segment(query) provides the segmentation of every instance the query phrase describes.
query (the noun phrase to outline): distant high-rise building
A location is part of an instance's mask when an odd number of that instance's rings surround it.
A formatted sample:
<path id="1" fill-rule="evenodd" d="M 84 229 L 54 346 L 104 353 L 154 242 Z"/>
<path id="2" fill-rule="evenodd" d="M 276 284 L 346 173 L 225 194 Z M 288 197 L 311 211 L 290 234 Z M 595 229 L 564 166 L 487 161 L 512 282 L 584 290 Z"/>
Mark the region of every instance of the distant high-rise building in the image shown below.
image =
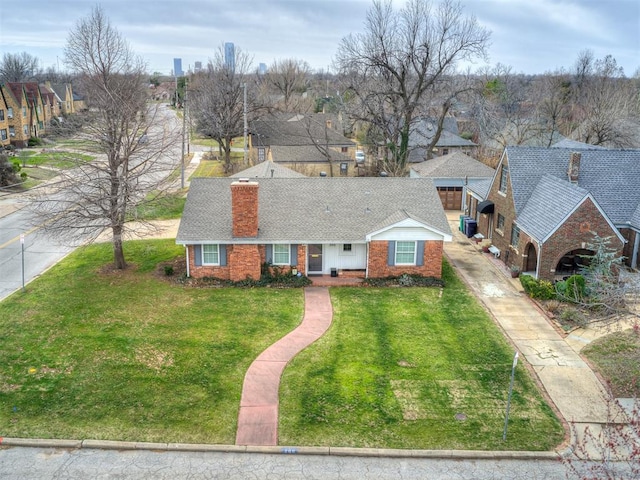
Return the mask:
<path id="1" fill-rule="evenodd" d="M 194 68 L 194 72 L 197 73 L 201 71 L 202 69 L 202 62 L 200 61 L 196 61 L 195 64 Z"/>
<path id="2" fill-rule="evenodd" d="M 235 50 L 234 43 L 230 42 L 226 42 L 224 45 L 224 58 L 225 64 L 231 71 L 235 70 Z"/>
<path id="3" fill-rule="evenodd" d="M 184 74 L 183 70 L 182 69 L 182 59 L 180 58 L 174 58 L 173 60 L 174 66 L 173 73 L 174 71 L 174 76 L 179 77 L 183 76 Z"/>
<path id="4" fill-rule="evenodd" d="M 267 72 L 267 65 L 264 63 L 259 63 L 259 69 L 258 71 L 260 75 L 265 75 Z"/>

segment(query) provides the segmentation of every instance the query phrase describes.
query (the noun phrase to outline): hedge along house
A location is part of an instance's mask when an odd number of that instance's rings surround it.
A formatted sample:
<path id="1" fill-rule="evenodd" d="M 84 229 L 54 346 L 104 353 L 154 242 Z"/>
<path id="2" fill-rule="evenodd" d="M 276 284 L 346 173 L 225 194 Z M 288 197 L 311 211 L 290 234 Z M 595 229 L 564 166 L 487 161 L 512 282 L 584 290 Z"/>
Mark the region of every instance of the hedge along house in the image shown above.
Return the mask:
<path id="1" fill-rule="evenodd" d="M 502 260 L 508 265 L 539 278 L 551 280 L 577 272 L 584 261 L 583 255 L 593 254 L 587 249 L 595 233 L 602 237 L 611 237 L 610 246 L 618 250 L 629 267 L 637 268 L 640 235 L 640 150 L 614 150 L 590 148 L 556 148 L 508 147 L 504 151 L 492 182 L 484 195 L 477 191 L 470 192 L 470 207 L 478 222 L 478 229 L 497 249 Z"/>
<path id="2" fill-rule="evenodd" d="M 260 278 L 263 263 L 308 275 L 338 274 L 363 277 L 383 277 L 408 273 L 440 278 L 444 242 L 452 238 L 445 214 L 433 183 L 428 179 L 390 178 L 314 178 L 266 178 L 257 180 L 237 179 L 196 178 L 192 182 L 175 242 L 186 246 L 187 275 L 196 278 L 213 277 L 235 281 Z"/>

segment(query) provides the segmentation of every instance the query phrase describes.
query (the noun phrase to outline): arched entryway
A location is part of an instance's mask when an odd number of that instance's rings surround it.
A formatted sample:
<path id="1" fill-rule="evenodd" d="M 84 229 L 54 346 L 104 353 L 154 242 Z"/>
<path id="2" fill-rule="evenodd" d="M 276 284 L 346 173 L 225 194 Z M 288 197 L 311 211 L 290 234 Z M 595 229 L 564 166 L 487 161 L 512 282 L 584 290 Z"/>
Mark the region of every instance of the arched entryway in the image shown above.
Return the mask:
<path id="1" fill-rule="evenodd" d="M 569 276 L 580 272 L 581 269 L 589 264 L 589 258 L 585 258 L 585 256 L 591 256 L 595 253 L 591 250 L 581 248 L 572 250 L 564 254 L 557 263 L 555 271 L 556 275 Z"/>
<path id="2" fill-rule="evenodd" d="M 535 274 L 537 271 L 537 252 L 533 243 L 528 243 L 526 247 L 525 252 L 526 257 L 524 267 L 524 272 L 531 274 Z"/>

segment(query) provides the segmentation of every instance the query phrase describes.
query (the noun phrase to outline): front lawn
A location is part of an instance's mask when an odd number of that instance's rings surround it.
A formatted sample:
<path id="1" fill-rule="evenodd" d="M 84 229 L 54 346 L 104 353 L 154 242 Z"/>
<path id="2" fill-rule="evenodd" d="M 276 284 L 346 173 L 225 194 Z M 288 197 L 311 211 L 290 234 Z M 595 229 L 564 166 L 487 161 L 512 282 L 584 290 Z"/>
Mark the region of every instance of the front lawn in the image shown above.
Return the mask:
<path id="1" fill-rule="evenodd" d="M 79 163 L 92 161 L 95 157 L 73 152 L 39 152 L 26 157 L 26 166 L 48 166 L 60 169 L 66 169 L 76 167 Z"/>
<path id="2" fill-rule="evenodd" d="M 445 263 L 446 288 L 343 288 L 331 290 L 335 324 L 323 338 L 296 357 L 285 371 L 280 391 L 280 445 L 317 445 L 433 449 L 547 450 L 562 442 L 564 435 L 561 425 L 541 396 L 526 369 L 520 364 L 516 371 L 507 441 L 502 441 L 504 419 L 513 355 L 513 351 L 489 317 Z"/>
<path id="3" fill-rule="evenodd" d="M 249 365 L 261 351 L 291 330 L 301 321 L 303 310 L 303 290 L 257 289 L 250 290 L 184 288 L 168 282 L 155 272 L 156 265 L 183 253 L 183 247 L 175 245 L 173 240 L 126 242 L 125 253 L 138 268 L 116 273 L 104 267 L 111 259 L 111 245 L 103 244 L 81 249 L 27 287 L 27 294 L 17 293 L 0 303 L 0 436 L 15 437 L 118 439 L 142 441 L 234 444 L 242 379 Z"/>
<path id="4" fill-rule="evenodd" d="M 126 242 L 125 252 L 133 267 L 124 272 L 111 270 L 111 244 L 95 245 L 80 249 L 20 292 L 0 303 L 0 436 L 234 444 L 242 382 L 247 369 L 260 352 L 297 326 L 303 314 L 303 290 L 266 288 L 192 288 L 168 280 L 160 266 L 185 252 L 171 240 Z M 323 338 L 295 358 L 285 370 L 280 391 L 280 444 L 446 449 L 547 450 L 562 442 L 564 431 L 540 396 L 522 364 L 518 365 L 507 442 L 501 442 L 507 391 L 513 352 L 490 319 L 445 263 L 446 288 L 338 288 L 330 290 L 335 311 L 334 324 Z"/>
<path id="5" fill-rule="evenodd" d="M 634 328 L 612 333 L 594 341 L 584 348 L 582 352 L 595 366 L 597 370 L 608 382 L 614 396 L 617 397 L 640 398 L 640 332 Z"/>

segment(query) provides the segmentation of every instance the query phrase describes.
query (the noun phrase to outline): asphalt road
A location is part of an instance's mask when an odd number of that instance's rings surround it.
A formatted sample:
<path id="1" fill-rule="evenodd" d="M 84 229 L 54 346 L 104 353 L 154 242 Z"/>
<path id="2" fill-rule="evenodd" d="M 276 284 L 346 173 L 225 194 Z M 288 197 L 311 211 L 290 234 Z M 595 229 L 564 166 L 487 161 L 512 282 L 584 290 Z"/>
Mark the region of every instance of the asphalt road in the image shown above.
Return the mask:
<path id="1" fill-rule="evenodd" d="M 565 468 L 558 460 L 488 460 L 482 459 L 466 460 L 444 459 L 330 456 L 316 455 L 202 452 L 158 452 L 142 450 L 123 451 L 86 449 L 72 450 L 23 447 L 14 447 L 0 451 L 0 478 L 4 480 L 34 480 L 63 479 L 69 480 L 106 479 L 133 480 L 152 479 L 156 480 L 171 479 L 247 479 L 364 480 L 368 479 L 425 480 L 453 479 L 500 480 L 543 480 L 565 479 Z"/>
<path id="2" fill-rule="evenodd" d="M 72 244 L 70 239 L 57 238 L 47 234 L 37 223 L 35 214 L 22 203 L 28 201 L 26 195 L 8 195 L 3 192 L 0 196 L 0 301 L 13 293 L 22 289 L 24 271 L 24 283 L 28 294 L 28 283 L 47 269 L 59 261 L 81 243 L 83 239 L 77 239 Z M 157 160 L 152 168 L 145 172 L 144 182 L 158 182 L 167 176 L 179 162 L 181 147 L 179 140 L 180 123 L 174 112 L 165 105 L 160 105 L 156 117 L 156 123 L 149 129 L 150 149 L 157 154 Z M 51 192 L 51 198 L 59 197 L 64 199 L 65 191 Z M 167 145 L 162 148 L 155 148 L 156 144 Z M 20 235 L 24 233 L 24 245 L 20 239 Z"/>

